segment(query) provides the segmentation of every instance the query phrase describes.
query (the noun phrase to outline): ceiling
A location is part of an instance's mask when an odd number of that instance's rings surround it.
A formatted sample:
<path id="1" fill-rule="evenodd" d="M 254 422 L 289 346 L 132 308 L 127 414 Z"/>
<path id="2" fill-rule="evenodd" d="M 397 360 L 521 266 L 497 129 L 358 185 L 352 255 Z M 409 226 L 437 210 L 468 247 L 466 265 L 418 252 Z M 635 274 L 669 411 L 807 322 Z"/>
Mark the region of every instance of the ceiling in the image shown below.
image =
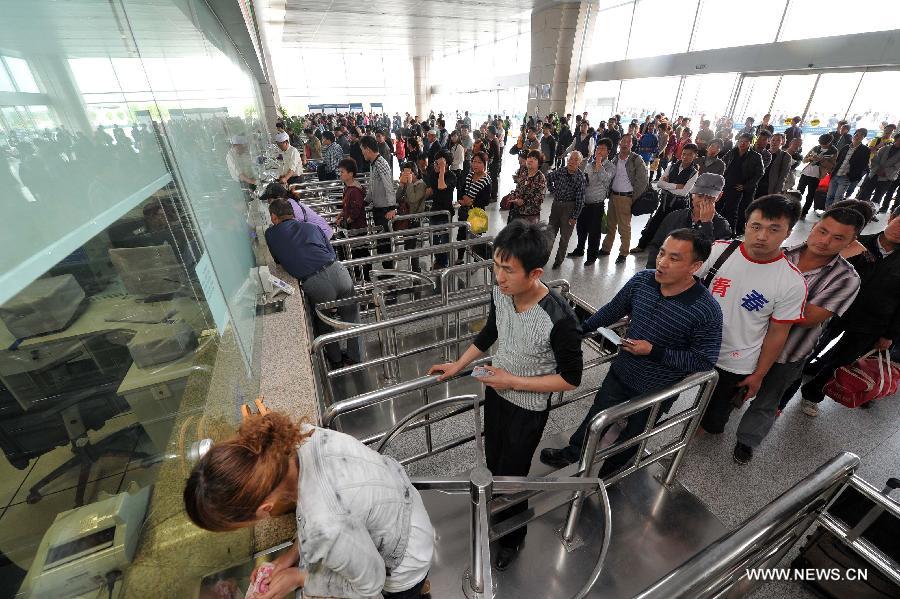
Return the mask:
<path id="1" fill-rule="evenodd" d="M 530 28 L 530 12 L 539 0 L 383 0 L 367 3 L 356 0 L 257 0 L 258 16 L 272 53 L 304 51 L 338 52 L 350 50 L 363 50 L 401 53 L 410 56 L 430 55 L 434 50 L 452 51 L 509 37 Z"/>

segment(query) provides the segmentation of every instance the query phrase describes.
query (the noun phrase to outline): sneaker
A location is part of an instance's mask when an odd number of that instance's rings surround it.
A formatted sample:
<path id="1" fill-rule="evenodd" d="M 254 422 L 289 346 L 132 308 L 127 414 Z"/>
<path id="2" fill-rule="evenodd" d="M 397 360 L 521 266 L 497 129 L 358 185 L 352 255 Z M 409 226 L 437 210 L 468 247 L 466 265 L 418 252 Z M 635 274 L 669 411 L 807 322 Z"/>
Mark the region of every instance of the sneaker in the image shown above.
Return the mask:
<path id="1" fill-rule="evenodd" d="M 584 266 L 588 266 L 592 265 L 596 262 L 596 258 L 588 258 L 583 264 Z"/>
<path id="2" fill-rule="evenodd" d="M 640 246 L 635 246 L 637 247 L 632 248 L 629 253 L 632 254 L 638 254 L 643 253 L 647 250 L 646 249 Z"/>
<path id="3" fill-rule="evenodd" d="M 552 266 L 552 269 L 558 269 L 561 267 L 562 263 L 560 262 L 554 262 Z"/>
<path id="4" fill-rule="evenodd" d="M 627 256 L 625 255 L 620 255 L 615 259 L 615 264 L 621 264 L 626 262 Z"/>
<path id="5" fill-rule="evenodd" d="M 752 460 L 753 454 L 753 450 L 750 446 L 737 442 L 733 452 L 733 457 L 734 461 L 740 464 L 747 464 Z"/>
<path id="6" fill-rule="evenodd" d="M 811 417 L 817 417 L 819 412 L 817 403 L 806 399 L 803 399 L 801 403 L 801 408 L 803 413 Z"/>
<path id="7" fill-rule="evenodd" d="M 584 256 L 584 252 L 577 249 L 567 254 L 568 259 L 569 258 L 573 258 L 580 257 Z"/>

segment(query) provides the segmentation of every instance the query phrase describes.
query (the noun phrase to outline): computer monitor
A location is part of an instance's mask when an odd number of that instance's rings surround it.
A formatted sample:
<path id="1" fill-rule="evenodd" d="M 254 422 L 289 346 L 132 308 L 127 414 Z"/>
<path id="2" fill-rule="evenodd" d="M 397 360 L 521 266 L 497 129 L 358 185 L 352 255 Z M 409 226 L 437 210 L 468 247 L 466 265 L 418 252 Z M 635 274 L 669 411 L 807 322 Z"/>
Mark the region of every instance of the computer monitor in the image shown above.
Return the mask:
<path id="1" fill-rule="evenodd" d="M 171 296 L 182 290 L 186 283 L 186 277 L 183 266 L 177 259 L 173 249 L 168 243 L 160 245 L 130 248 L 113 248 L 109 250 L 110 258 L 127 292 L 133 295 L 140 296 L 151 301 Z"/>

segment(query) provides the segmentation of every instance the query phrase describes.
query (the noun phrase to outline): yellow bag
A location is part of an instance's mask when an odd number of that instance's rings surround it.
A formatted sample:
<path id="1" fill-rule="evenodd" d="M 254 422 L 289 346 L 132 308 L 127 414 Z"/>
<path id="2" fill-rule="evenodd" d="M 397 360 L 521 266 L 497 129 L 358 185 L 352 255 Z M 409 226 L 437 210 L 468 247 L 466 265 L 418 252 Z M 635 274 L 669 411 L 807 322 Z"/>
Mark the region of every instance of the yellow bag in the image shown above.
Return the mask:
<path id="1" fill-rule="evenodd" d="M 471 231 L 475 234 L 485 233 L 488 229 L 488 215 L 482 208 L 474 207 L 469 209 L 467 218 L 467 222 L 471 225 Z"/>

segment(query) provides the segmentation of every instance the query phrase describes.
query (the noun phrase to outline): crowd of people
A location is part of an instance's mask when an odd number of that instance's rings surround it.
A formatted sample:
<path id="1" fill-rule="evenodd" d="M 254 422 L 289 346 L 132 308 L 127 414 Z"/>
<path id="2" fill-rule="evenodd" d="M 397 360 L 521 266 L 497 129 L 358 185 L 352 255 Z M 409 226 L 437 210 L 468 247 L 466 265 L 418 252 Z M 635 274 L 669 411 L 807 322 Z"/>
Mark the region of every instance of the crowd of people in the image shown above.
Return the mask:
<path id="1" fill-rule="evenodd" d="M 767 114 L 758 125 L 752 118 L 736 133 L 722 120 L 715 131 L 705 118 L 694 135 L 688 118 L 667 119 L 663 113 L 622 126 L 617 116 L 592 127 L 587 114 L 567 117 L 528 118 L 512 137 L 509 122 L 496 117 L 474 129 L 466 112 L 450 131 L 443 116 L 378 118 L 312 115 L 304 119 L 305 142 L 280 131 L 275 142 L 302 144 L 301 167 L 344 182 L 344 205 L 337 225 L 357 230 L 370 204 L 376 224 L 426 209 L 454 211 L 464 221 L 468 210 L 499 201 L 508 223 L 493 240 L 494 284 L 488 319 L 470 346 L 456 361 L 433 365 L 428 371 L 444 380 L 463 372 L 472 362 L 491 351 L 491 363 L 475 378 L 485 385 L 485 454 L 489 470 L 497 476 L 526 476 L 547 422 L 552 394 L 579 387 L 584 366 L 580 340 L 628 317 L 627 333 L 583 421 L 563 447 L 542 449 L 540 461 L 560 469 L 579 459 L 592 417 L 606 408 L 671 386 L 693 373 L 715 370 L 719 377 L 696 434 L 723 435 L 730 419 L 739 417 L 732 455 L 736 463 L 747 466 L 798 389 L 801 412 L 815 418 L 835 370 L 873 351 L 889 351 L 900 339 L 900 211 L 896 199 L 900 169 L 900 136 L 890 124 L 869 143 L 864 128 L 851 133 L 845 122 L 804 153 L 800 117 L 778 132 Z M 332 512 L 319 509 L 317 492 L 300 484 L 299 495 L 308 494 L 314 514 L 300 533 L 300 545 L 278 564 L 280 593 L 311 581 L 330 592 L 336 579 L 390 597 L 418 597 L 426 586 L 433 542 L 426 542 L 430 524 L 399 465 L 336 433 L 271 420 L 242 429 L 239 441 L 220 446 L 195 468 L 184 496 L 193 521 L 214 531 L 249 525 L 268 514 L 283 513 L 296 492 L 296 469 L 316 455 L 326 459 L 325 442 L 384 471 L 386 497 L 404 496 L 389 517 L 400 519 L 402 531 L 356 530 L 347 522 L 320 529 Z M 297 211 L 305 212 L 282 186 L 270 206 L 273 227 L 265 234 L 273 255 L 322 302 L 353 293 L 346 269 L 336 261 L 325 229 Z M 585 267 L 610 254 L 619 236 L 616 264 L 644 255 L 647 263 L 592 315 L 580 321 L 565 300 L 541 282 L 546 268 L 559 268 L 567 257 L 586 257 Z M 523 526 L 500 540 L 495 566 L 503 571 L 515 560 L 528 532 Z M 519 157 L 513 191 L 498 199 L 497 182 L 503 150 Z M 616 425 L 620 442 L 644 432 L 651 413 L 643 411 Z M 610 477 L 628 467 L 638 450 L 636 445 L 605 460 L 599 476 Z M 632 214 L 649 200 L 652 211 L 635 247 L 630 247 Z M 358 362 L 360 347 L 329 348 L 332 365 Z M 786 245 L 798 221 L 817 215 L 803 242 Z M 401 566 L 404 577 L 392 580 L 373 574 L 380 564 Z M 248 490 L 240 473 L 258 471 L 266 484 Z M 239 457 L 249 465 L 239 472 L 215 467 Z M 862 230 L 888 211 L 883 230 L 868 235 Z M 337 491 L 351 482 L 313 471 Z M 372 173 L 366 192 L 355 179 L 364 168 Z M 243 454 L 263 436 L 273 448 Z M 389 538 L 408 549 L 388 551 L 377 541 Z M 356 496 L 354 509 L 364 510 L 373 497 Z M 449 265 L 450 253 L 435 256 L 435 269 Z M 507 511 L 507 518 L 528 509 L 524 501 Z M 662 418 L 677 398 L 666 400 L 656 418 Z M 436 234 L 432 245 L 447 243 L 450 235 Z M 400 165 L 395 188 L 392 174 L 394 156 Z M 329 281 L 334 293 L 315 291 Z M 240 509 L 231 504 L 251 493 Z M 568 252 L 573 231 L 577 246 Z"/>

